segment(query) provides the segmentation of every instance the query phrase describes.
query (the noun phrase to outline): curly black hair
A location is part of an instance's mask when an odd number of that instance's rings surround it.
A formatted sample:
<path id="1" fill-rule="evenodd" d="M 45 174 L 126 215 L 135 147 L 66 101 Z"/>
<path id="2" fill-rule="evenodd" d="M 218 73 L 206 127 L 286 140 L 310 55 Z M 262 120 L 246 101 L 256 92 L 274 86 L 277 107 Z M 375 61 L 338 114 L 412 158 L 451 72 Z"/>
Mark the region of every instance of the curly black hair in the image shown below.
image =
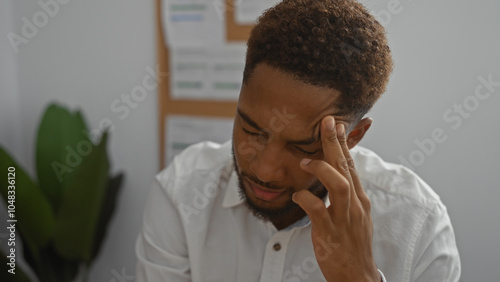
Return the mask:
<path id="1" fill-rule="evenodd" d="M 366 114 L 385 90 L 393 66 L 390 49 L 387 44 L 384 28 L 367 10 L 362 4 L 351 0 L 284 0 L 266 11 L 259 18 L 256 25 L 252 30 L 248 41 L 243 83 L 247 82 L 256 66 L 260 63 L 267 64 L 293 76 L 307 84 L 335 89 L 341 92 L 338 105 L 341 115 L 350 116 L 355 124 Z"/>

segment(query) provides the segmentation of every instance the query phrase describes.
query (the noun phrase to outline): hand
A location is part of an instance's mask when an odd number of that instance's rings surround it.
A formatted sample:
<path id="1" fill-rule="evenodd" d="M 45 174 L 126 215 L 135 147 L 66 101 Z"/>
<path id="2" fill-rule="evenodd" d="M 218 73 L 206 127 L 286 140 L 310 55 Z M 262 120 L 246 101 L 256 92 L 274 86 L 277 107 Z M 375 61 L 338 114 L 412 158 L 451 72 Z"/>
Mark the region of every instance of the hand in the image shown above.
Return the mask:
<path id="1" fill-rule="evenodd" d="M 321 270 L 327 281 L 382 281 L 375 264 L 372 253 L 372 241 L 373 229 L 370 211 L 371 207 L 369 199 L 362 187 L 347 145 L 344 124 L 335 125 L 334 117 L 328 116 L 322 119 L 321 131 L 324 160 L 317 160 L 303 159 L 300 164 L 302 169 L 318 178 L 323 184 L 329 193 L 329 197 L 331 205 L 327 208 L 322 200 L 307 190 L 298 191 L 293 195 L 293 199 L 308 215 L 312 224 L 311 234 L 315 255 Z"/>

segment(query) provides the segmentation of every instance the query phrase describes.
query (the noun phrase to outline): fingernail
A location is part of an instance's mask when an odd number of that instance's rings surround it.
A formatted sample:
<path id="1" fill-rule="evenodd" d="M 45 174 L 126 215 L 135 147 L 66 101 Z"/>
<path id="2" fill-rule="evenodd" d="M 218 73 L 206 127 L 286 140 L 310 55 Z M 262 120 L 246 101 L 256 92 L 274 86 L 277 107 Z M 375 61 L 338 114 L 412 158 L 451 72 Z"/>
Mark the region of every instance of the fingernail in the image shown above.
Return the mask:
<path id="1" fill-rule="evenodd" d="M 292 201 L 295 202 L 296 202 L 296 196 L 297 192 L 294 192 L 292 195 Z"/>
<path id="2" fill-rule="evenodd" d="M 332 131 L 333 131 L 335 125 L 334 124 L 334 118 L 332 117 L 327 117 L 326 123 L 325 125 L 327 130 Z"/>
<path id="3" fill-rule="evenodd" d="M 342 137 L 344 134 L 344 125 L 342 124 L 338 124 L 337 127 L 337 136 Z"/>
<path id="4" fill-rule="evenodd" d="M 301 160 L 300 164 L 303 166 L 305 166 L 309 164 L 312 160 L 307 158 L 305 158 Z"/>

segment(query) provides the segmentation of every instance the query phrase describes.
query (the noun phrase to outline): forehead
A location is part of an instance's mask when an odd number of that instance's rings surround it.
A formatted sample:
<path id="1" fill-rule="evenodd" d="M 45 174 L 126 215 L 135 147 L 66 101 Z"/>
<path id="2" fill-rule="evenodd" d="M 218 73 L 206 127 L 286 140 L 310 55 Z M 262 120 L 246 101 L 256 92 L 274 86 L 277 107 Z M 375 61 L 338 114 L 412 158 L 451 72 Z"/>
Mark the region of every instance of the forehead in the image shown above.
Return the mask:
<path id="1" fill-rule="evenodd" d="M 252 75 L 243 86 L 239 97 L 238 108 L 260 122 L 265 123 L 277 115 L 286 113 L 289 117 L 293 116 L 286 125 L 296 129 L 314 129 L 324 116 L 329 115 L 334 115 L 336 119 L 343 118 L 336 115 L 337 109 L 336 105 L 340 92 L 334 89 L 310 85 L 303 82 L 291 75 L 265 64 L 259 64 L 254 70 Z"/>

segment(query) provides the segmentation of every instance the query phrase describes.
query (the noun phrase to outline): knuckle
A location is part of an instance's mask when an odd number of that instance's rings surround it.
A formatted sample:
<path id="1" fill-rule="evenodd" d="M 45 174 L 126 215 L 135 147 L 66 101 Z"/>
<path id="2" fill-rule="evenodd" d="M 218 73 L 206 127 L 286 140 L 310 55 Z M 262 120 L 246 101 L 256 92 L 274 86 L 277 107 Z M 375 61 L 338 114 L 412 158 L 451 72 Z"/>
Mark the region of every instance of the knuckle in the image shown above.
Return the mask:
<path id="1" fill-rule="evenodd" d="M 371 211 L 371 203 L 370 199 L 366 196 L 363 196 L 359 197 L 362 204 L 365 209 L 365 210 L 370 211 Z"/>
<path id="2" fill-rule="evenodd" d="M 342 158 L 338 160 L 338 166 L 341 170 L 341 171 L 345 173 L 349 171 L 349 165 L 348 161 L 344 158 Z"/>
<path id="3" fill-rule="evenodd" d="M 355 169 L 355 165 L 354 160 L 350 157 L 349 157 L 346 159 L 347 165 L 350 169 Z"/>
<path id="4" fill-rule="evenodd" d="M 343 146 L 347 146 L 347 141 L 345 137 L 343 136 L 342 136 L 338 138 L 339 142 L 340 145 Z"/>
<path id="5" fill-rule="evenodd" d="M 328 134 L 325 136 L 326 140 L 327 141 L 331 143 L 333 143 L 337 141 L 338 140 L 337 135 L 334 131 L 333 133 Z"/>
<path id="6" fill-rule="evenodd" d="M 350 192 L 350 185 L 348 181 L 344 179 L 344 180 L 339 182 L 336 189 L 338 194 L 343 195 L 348 195 Z"/>

